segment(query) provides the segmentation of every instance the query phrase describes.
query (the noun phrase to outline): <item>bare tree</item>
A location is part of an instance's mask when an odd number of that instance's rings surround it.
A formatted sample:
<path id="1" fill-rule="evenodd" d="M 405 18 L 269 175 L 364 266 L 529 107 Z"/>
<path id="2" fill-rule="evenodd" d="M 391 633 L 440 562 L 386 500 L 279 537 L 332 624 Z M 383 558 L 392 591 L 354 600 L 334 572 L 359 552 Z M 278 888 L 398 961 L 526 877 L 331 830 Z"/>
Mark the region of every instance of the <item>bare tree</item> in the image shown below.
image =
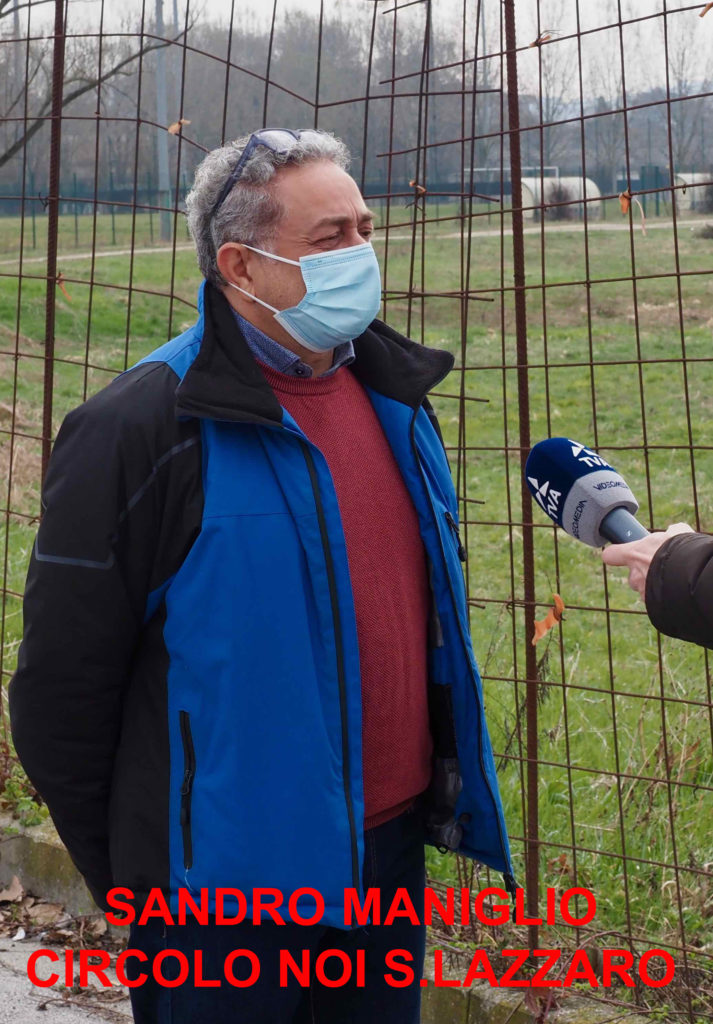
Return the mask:
<path id="1" fill-rule="evenodd" d="M 663 21 L 661 27 L 667 53 L 667 88 L 671 98 L 678 101 L 671 106 L 671 161 L 674 172 L 692 168 L 699 161 L 704 170 L 705 154 L 701 152 L 706 131 L 710 131 L 710 98 L 709 94 L 713 85 L 713 58 L 710 47 L 701 42 L 700 19 L 690 15 L 695 12 L 685 11 L 668 15 Z"/>
<path id="2" fill-rule="evenodd" d="M 620 61 L 611 59 L 611 54 L 599 47 L 588 56 L 586 84 L 589 112 L 597 115 L 588 121 L 586 129 L 587 150 L 594 156 L 586 162 L 610 193 L 617 192 L 617 177 L 619 168 L 625 163 L 625 114 L 623 110 L 623 82 Z"/>
<path id="3" fill-rule="evenodd" d="M 535 162 L 547 165 L 558 163 L 571 154 L 571 138 L 567 128 L 559 123 L 567 117 L 574 98 L 572 68 L 577 57 L 571 40 L 558 40 L 558 36 L 565 33 L 567 19 L 571 16 L 570 5 L 564 0 L 545 0 L 537 7 L 537 18 L 529 27 L 533 42 L 532 59 L 523 62 L 523 88 L 529 96 L 525 107 L 523 126 L 542 125 L 536 149 L 531 140 L 526 147 L 531 155 L 537 154 Z"/>
<path id="4" fill-rule="evenodd" d="M 7 98 L 6 106 L 2 116 L 12 128 L 11 138 L 6 137 L 0 156 L 0 168 L 13 159 L 47 123 L 52 103 L 52 48 L 45 43 L 28 42 L 27 73 L 20 82 L 13 74 L 14 90 Z M 180 41 L 184 33 L 180 32 L 170 39 L 160 39 L 147 34 L 130 41 L 124 40 L 108 49 L 108 58 L 100 73 L 96 65 L 96 47 L 90 39 L 69 39 L 66 57 L 62 106 L 65 108 L 101 85 L 121 76 L 132 75 L 139 60 L 149 53 Z M 15 13 L 15 0 L 0 0 L 0 20 Z M 28 109 L 28 118 L 24 119 L 23 115 L 26 104 Z M 13 126 L 22 125 L 19 132 Z M 4 68 L 5 78 L 10 69 Z"/>

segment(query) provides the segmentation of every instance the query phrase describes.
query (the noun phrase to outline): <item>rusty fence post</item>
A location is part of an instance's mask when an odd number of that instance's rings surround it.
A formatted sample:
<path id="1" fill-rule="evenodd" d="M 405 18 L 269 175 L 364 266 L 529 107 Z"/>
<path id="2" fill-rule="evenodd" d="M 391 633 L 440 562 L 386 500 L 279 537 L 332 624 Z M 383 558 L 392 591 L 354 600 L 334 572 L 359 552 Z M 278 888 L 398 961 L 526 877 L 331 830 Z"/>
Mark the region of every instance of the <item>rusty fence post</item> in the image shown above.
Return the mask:
<path id="1" fill-rule="evenodd" d="M 518 94 L 517 50 L 514 0 L 504 0 L 505 31 L 507 58 L 508 123 L 511 187 L 513 259 L 519 419 L 520 473 L 523 538 L 524 613 L 525 623 L 527 802 L 526 842 L 526 907 L 530 917 L 537 917 L 539 880 L 538 763 L 537 661 L 535 649 L 529 641 L 534 632 L 535 602 L 534 549 L 531 497 L 525 480 L 524 467 L 530 447 L 530 427 L 524 237 L 523 230 L 522 175 Z M 532 950 L 539 945 L 537 925 L 529 925 L 529 945 Z"/>
<path id="2" fill-rule="evenodd" d="M 47 262 L 47 275 L 45 309 L 44 368 L 42 445 L 42 480 L 45 476 L 52 445 L 52 428 L 54 363 L 58 228 L 60 177 L 64 58 L 65 52 L 65 17 L 64 0 L 55 0 L 55 15 L 53 55 L 50 158 L 47 213 L 48 217 Z"/>

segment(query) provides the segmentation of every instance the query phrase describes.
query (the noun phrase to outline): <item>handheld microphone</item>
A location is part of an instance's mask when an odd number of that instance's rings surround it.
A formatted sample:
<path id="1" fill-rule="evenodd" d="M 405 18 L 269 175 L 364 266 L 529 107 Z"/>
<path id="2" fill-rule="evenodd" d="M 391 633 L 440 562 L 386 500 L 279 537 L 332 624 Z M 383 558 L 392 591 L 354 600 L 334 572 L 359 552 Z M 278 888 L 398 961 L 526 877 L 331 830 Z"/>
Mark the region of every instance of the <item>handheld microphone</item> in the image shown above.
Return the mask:
<path id="1" fill-rule="evenodd" d="M 527 459 L 525 473 L 528 486 L 534 498 L 547 515 L 573 537 L 593 547 L 603 547 L 607 542 L 624 543 L 645 537 L 649 533 L 634 517 L 639 505 L 624 479 L 596 452 L 579 443 L 563 437 L 554 437 L 540 442 L 533 446 Z"/>

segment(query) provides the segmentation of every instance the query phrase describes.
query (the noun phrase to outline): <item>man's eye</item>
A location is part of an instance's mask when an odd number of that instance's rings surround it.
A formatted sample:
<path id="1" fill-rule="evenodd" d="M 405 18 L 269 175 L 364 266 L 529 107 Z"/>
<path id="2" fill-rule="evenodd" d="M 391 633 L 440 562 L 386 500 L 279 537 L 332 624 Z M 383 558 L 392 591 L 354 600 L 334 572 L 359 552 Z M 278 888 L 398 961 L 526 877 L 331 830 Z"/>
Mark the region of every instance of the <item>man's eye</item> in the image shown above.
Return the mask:
<path id="1" fill-rule="evenodd" d="M 372 237 L 374 233 L 374 227 L 365 227 L 360 230 L 360 234 L 366 239 L 368 239 Z"/>

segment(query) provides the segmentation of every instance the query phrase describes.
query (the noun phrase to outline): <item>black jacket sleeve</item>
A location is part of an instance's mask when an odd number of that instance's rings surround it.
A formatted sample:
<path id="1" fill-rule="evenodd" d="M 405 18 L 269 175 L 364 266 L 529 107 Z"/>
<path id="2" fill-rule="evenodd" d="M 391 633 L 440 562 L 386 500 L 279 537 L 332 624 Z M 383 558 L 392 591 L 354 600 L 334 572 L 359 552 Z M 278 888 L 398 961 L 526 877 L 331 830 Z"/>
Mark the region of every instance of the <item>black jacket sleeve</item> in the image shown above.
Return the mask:
<path id="1" fill-rule="evenodd" d="M 43 488 L 43 516 L 31 557 L 24 600 L 24 636 L 9 696 L 13 741 L 24 769 L 47 804 L 59 834 L 97 903 L 105 906 L 105 893 L 112 883 L 109 858 L 108 813 L 114 756 L 121 726 L 122 701 L 149 594 L 155 582 L 163 535 L 176 524 L 166 523 L 163 508 L 172 446 L 191 445 L 191 438 L 178 439 L 173 403 L 163 419 L 149 408 L 157 400 L 154 377 L 142 370 L 120 379 L 66 417 L 58 435 Z M 169 388 L 175 392 L 175 375 Z"/>
<path id="2" fill-rule="evenodd" d="M 713 535 L 684 533 L 670 537 L 656 553 L 648 570 L 645 595 L 647 611 L 653 624 L 660 632 L 713 649 Z"/>

